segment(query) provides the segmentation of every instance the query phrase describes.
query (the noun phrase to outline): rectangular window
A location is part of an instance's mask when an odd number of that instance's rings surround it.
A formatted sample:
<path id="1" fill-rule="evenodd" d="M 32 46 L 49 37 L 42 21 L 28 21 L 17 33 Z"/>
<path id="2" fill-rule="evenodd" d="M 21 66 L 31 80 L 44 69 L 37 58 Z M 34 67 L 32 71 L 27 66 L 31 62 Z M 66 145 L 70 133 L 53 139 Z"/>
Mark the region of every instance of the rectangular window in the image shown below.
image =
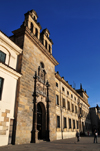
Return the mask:
<path id="1" fill-rule="evenodd" d="M 72 103 L 72 112 L 74 112 L 74 105 Z"/>
<path id="2" fill-rule="evenodd" d="M 71 98 L 73 98 L 73 95 L 71 93 Z"/>
<path id="3" fill-rule="evenodd" d="M 66 118 L 64 116 L 64 128 L 67 128 L 66 122 Z"/>
<path id="4" fill-rule="evenodd" d="M 71 119 L 69 119 L 69 129 L 71 129 Z"/>
<path id="5" fill-rule="evenodd" d="M 5 63 L 6 55 L 7 54 L 3 53 L 0 49 L 0 62 L 1 62 Z"/>
<path id="6" fill-rule="evenodd" d="M 73 120 L 73 129 L 75 129 L 75 120 Z"/>
<path id="7" fill-rule="evenodd" d="M 75 102 L 76 101 L 76 97 L 74 97 Z"/>
<path id="8" fill-rule="evenodd" d="M 4 79 L 0 77 L 0 99 L 1 101 L 3 87 L 3 83 Z"/>
<path id="9" fill-rule="evenodd" d="M 56 95 L 56 104 L 59 105 L 59 97 L 60 96 Z"/>
<path id="10" fill-rule="evenodd" d="M 78 120 L 77 122 L 77 130 L 78 128 Z"/>
<path id="11" fill-rule="evenodd" d="M 57 116 L 57 128 L 60 128 L 60 116 Z"/>
<path id="12" fill-rule="evenodd" d="M 75 106 L 75 113 L 77 113 L 77 106 Z"/>
<path id="13" fill-rule="evenodd" d="M 62 91 L 64 91 L 64 87 L 62 87 Z"/>
<path id="14" fill-rule="evenodd" d="M 82 110 L 83 109 L 79 108 L 79 113 L 82 114 Z"/>
<path id="15" fill-rule="evenodd" d="M 69 95 L 69 91 L 67 91 L 67 95 Z"/>
<path id="16" fill-rule="evenodd" d="M 65 107 L 65 99 L 63 97 L 63 107 Z"/>
<path id="17" fill-rule="evenodd" d="M 68 106 L 68 110 L 70 110 L 70 102 L 68 100 L 67 104 Z"/>
<path id="18" fill-rule="evenodd" d="M 56 81 L 56 87 L 58 87 L 58 83 Z"/>

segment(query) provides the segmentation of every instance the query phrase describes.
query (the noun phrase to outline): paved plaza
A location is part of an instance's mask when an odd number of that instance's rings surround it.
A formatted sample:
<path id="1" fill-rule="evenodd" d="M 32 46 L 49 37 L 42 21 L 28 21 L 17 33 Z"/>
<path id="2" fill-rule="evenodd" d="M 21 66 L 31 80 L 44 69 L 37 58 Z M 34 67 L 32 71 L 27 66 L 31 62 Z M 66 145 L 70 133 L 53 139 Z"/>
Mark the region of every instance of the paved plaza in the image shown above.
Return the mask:
<path id="1" fill-rule="evenodd" d="M 79 143 L 78 141 L 77 143 L 76 138 L 66 139 L 62 140 L 58 140 L 50 142 L 42 142 L 37 144 L 33 144 L 32 142 L 32 144 L 18 145 L 10 145 L 2 147 L 0 147 L 0 151 L 100 151 L 100 137 L 98 137 L 98 141 L 97 145 L 96 142 L 94 145 L 93 141 L 93 137 L 81 137 L 81 139 Z"/>

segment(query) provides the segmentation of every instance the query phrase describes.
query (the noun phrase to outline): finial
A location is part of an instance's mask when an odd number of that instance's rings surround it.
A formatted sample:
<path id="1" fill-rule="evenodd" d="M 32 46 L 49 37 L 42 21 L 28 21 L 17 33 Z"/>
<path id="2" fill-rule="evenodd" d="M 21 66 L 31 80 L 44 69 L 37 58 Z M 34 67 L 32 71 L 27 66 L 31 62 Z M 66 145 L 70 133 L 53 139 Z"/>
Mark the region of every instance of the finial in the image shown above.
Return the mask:
<path id="1" fill-rule="evenodd" d="M 82 89 L 82 84 L 80 82 L 80 89 Z"/>

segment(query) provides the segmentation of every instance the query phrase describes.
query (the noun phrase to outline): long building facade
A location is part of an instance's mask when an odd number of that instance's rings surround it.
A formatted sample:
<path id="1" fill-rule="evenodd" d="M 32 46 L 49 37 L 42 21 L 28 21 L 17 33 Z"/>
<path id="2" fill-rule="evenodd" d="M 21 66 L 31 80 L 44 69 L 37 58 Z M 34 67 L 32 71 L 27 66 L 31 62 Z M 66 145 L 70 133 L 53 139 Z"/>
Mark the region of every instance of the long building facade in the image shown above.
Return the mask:
<path id="1" fill-rule="evenodd" d="M 91 133 L 91 122 L 90 118 L 89 107 L 90 107 L 88 103 L 88 96 L 82 87 L 82 85 L 80 85 L 80 89 L 78 90 L 73 89 L 71 85 L 68 84 L 68 81 L 66 81 L 65 82 L 64 77 L 60 77 L 59 73 L 58 72 L 55 74 L 56 82 L 56 107 L 57 125 L 57 129 L 56 133 L 57 135 L 57 139 L 68 138 L 75 137 L 76 135 L 76 131 L 80 131 L 81 134 L 86 134 L 86 136 L 88 132 Z"/>
<path id="2" fill-rule="evenodd" d="M 15 99 L 14 122 L 13 121 L 12 139 L 11 143 L 14 144 L 36 143 L 40 140 L 46 140 L 50 141 L 58 139 L 62 139 L 71 137 L 75 137 L 76 131 L 78 130 L 83 133 L 90 131 L 91 123 L 89 116 L 89 111 L 88 96 L 82 87 L 78 90 L 73 89 L 59 74 L 55 72 L 55 66 L 59 64 L 52 54 L 52 46 L 53 42 L 50 38 L 50 34 L 47 28 L 40 33 L 41 27 L 40 23 L 36 21 L 38 17 L 36 12 L 33 9 L 25 14 L 25 20 L 18 30 L 13 31 L 13 36 L 9 37 L 12 43 L 18 46 L 23 51 L 18 56 L 18 61 L 16 70 L 20 75 L 17 82 L 17 91 Z M 9 138 L 9 133 L 8 136 Z"/>

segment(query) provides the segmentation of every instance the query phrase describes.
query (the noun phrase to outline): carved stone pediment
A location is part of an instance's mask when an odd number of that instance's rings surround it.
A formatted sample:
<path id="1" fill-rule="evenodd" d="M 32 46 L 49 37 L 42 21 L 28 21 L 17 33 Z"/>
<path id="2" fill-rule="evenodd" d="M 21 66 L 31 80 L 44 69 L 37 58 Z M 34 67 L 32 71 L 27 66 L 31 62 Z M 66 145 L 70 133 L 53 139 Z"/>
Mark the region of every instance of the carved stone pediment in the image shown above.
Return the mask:
<path id="1" fill-rule="evenodd" d="M 42 95 L 46 97 L 46 85 L 43 84 L 39 81 L 37 81 L 37 90 L 36 91 L 37 93 Z"/>

